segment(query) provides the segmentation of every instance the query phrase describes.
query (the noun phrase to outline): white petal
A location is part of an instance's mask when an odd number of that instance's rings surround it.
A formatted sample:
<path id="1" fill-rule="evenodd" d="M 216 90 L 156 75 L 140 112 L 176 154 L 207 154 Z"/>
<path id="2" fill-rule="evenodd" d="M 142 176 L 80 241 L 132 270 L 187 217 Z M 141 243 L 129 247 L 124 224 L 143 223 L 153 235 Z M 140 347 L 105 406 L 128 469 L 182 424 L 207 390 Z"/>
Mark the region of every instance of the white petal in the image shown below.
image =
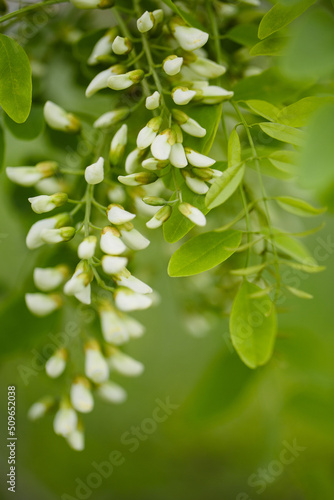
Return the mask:
<path id="1" fill-rule="evenodd" d="M 33 314 L 40 317 L 45 316 L 51 313 L 59 308 L 61 303 L 51 296 L 40 293 L 26 293 L 25 296 L 25 301 L 28 308 Z"/>
<path id="2" fill-rule="evenodd" d="M 99 386 L 97 391 L 100 397 L 106 401 L 111 402 L 115 404 L 119 404 L 124 402 L 127 398 L 127 393 L 122 387 L 115 383 L 109 381 Z"/>
<path id="3" fill-rule="evenodd" d="M 144 365 L 140 362 L 125 354 L 120 351 L 116 351 L 109 359 L 109 365 L 112 369 L 125 376 L 138 376 L 142 374 L 144 370 Z"/>
<path id="4" fill-rule="evenodd" d="M 85 373 L 87 377 L 96 383 L 101 383 L 107 380 L 109 376 L 109 368 L 107 363 L 101 352 L 95 349 L 87 349 L 85 355 Z"/>
<path id="5" fill-rule="evenodd" d="M 182 88 L 177 88 L 172 94 L 172 98 L 176 105 L 185 105 L 189 103 L 193 98 L 196 94 L 196 91 L 187 89 L 185 90 L 180 89 Z"/>
<path id="6" fill-rule="evenodd" d="M 171 149 L 170 158 L 169 157 L 171 164 L 175 167 L 180 168 L 184 168 L 188 163 L 182 143 L 175 143 L 172 147 Z"/>
<path id="7" fill-rule="evenodd" d="M 198 29 L 192 27 L 182 26 L 176 26 L 173 33 L 179 44 L 184 50 L 188 51 L 192 51 L 201 47 L 207 43 L 209 34 Z"/>
<path id="8" fill-rule="evenodd" d="M 148 286 L 148 285 L 132 275 L 128 276 L 130 277 L 121 276 L 120 278 L 116 279 L 116 283 L 120 286 L 122 286 L 130 289 L 134 291 L 135 292 L 143 294 L 152 293 L 152 288 Z"/>
<path id="9" fill-rule="evenodd" d="M 152 304 L 152 299 L 147 295 L 140 294 L 130 291 L 119 289 L 115 295 L 115 303 L 117 308 L 121 311 L 128 312 L 128 311 L 141 310 L 149 308 Z"/>
<path id="10" fill-rule="evenodd" d="M 117 274 L 125 268 L 128 262 L 128 259 L 124 257 L 119 257 L 106 255 L 102 257 L 102 268 L 105 273 L 108 274 L 112 275 Z"/>
<path id="11" fill-rule="evenodd" d="M 77 426 L 78 420 L 76 412 L 71 408 L 60 408 L 56 414 L 54 420 L 53 424 L 54 430 L 57 435 L 61 435 L 65 437 L 75 430 Z"/>
<path id="12" fill-rule="evenodd" d="M 213 165 L 213 164 L 217 162 L 215 160 L 195 151 L 187 147 L 186 151 L 186 155 L 188 160 L 190 164 L 196 167 L 209 167 Z"/>
<path id="13" fill-rule="evenodd" d="M 72 405 L 74 409 L 82 413 L 88 413 L 92 411 L 94 406 L 94 400 L 90 390 L 84 383 L 77 382 L 72 384 L 70 392 L 70 396 Z"/>
<path id="14" fill-rule="evenodd" d="M 141 234 L 140 232 L 133 228 L 129 231 L 125 230 L 121 230 L 121 235 L 122 239 L 129 248 L 136 251 L 144 249 L 150 244 L 150 241 Z"/>
<path id="15" fill-rule="evenodd" d="M 100 242 L 100 247 L 103 252 L 110 255 L 117 255 L 121 254 L 126 250 L 126 246 L 120 238 L 114 235 L 110 232 L 109 231 L 101 235 Z"/>
<path id="16" fill-rule="evenodd" d="M 103 181 L 104 177 L 104 159 L 105 158 L 101 157 L 96 162 L 89 166 L 85 168 L 85 179 L 88 184 L 97 184 Z"/>
<path id="17" fill-rule="evenodd" d="M 208 192 L 209 188 L 206 183 L 198 178 L 189 176 L 185 177 L 185 181 L 190 190 L 198 194 L 205 194 Z"/>
<path id="18" fill-rule="evenodd" d="M 121 319 L 114 311 L 106 310 L 102 310 L 100 314 L 101 323 L 101 327 L 103 336 L 106 342 L 111 343 L 117 345 L 121 345 L 129 340 L 129 334 L 125 324 Z"/>
<path id="19" fill-rule="evenodd" d="M 54 289 L 58 287 L 64 280 L 64 273 L 60 270 L 56 268 L 35 268 L 33 274 L 34 282 L 36 287 L 43 291 L 49 291 Z"/>
<path id="20" fill-rule="evenodd" d="M 159 107 L 160 103 L 160 93 L 157 91 L 155 91 L 152 95 L 147 97 L 145 103 L 145 105 L 148 110 L 153 110 Z"/>
<path id="21" fill-rule="evenodd" d="M 115 205 L 108 209 L 108 218 L 111 223 L 116 225 L 120 225 L 130 221 L 134 219 L 136 215 L 129 212 L 124 209 Z"/>
<path id="22" fill-rule="evenodd" d="M 168 135 L 166 134 L 159 134 L 154 140 L 151 146 L 151 150 L 152 154 L 156 159 L 161 160 L 168 160 L 171 150 L 171 146 L 168 142 Z"/>
<path id="23" fill-rule="evenodd" d="M 137 137 L 137 147 L 140 149 L 145 149 L 151 145 L 157 134 L 153 129 L 147 126 L 146 126 L 142 129 L 141 129 Z"/>

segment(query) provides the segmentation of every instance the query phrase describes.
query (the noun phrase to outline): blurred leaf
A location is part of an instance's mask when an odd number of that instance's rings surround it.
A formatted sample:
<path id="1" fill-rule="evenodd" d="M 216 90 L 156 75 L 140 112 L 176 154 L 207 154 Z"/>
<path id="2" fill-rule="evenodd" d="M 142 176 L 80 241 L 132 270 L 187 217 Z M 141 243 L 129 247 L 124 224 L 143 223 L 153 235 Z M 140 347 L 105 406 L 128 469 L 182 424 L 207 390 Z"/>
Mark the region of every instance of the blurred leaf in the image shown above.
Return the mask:
<path id="1" fill-rule="evenodd" d="M 273 229 L 273 236 L 274 234 L 276 248 L 295 260 L 300 263 L 313 266 L 318 264 L 310 254 L 308 250 L 301 242 L 282 232 L 277 229 Z M 268 229 L 262 229 L 262 232 L 265 236 L 268 241 L 270 241 L 270 237 Z"/>
<path id="2" fill-rule="evenodd" d="M 88 59 L 92 52 L 93 48 L 100 38 L 102 38 L 108 30 L 106 29 L 99 29 L 92 32 L 86 33 L 73 45 L 73 54 L 75 58 L 86 63 Z"/>
<path id="3" fill-rule="evenodd" d="M 283 50 L 286 45 L 288 38 L 286 37 L 272 37 L 274 38 L 269 38 L 261 41 L 254 46 L 250 50 L 250 56 L 277 56 L 282 54 Z"/>
<path id="4" fill-rule="evenodd" d="M 261 288 L 254 284 L 247 281 L 244 281 L 233 303 L 230 319 L 230 330 L 232 343 L 238 354 L 242 360 L 248 367 L 253 368 L 263 365 L 269 360 L 272 354 L 275 340 L 277 325 L 275 308 L 269 297 L 252 297 L 250 295 L 261 291 Z"/>
<path id="5" fill-rule="evenodd" d="M 225 35 L 226 38 L 244 46 L 251 47 L 258 42 L 258 38 L 257 34 L 258 28 L 255 24 L 241 24 L 235 26 L 228 31 Z"/>
<path id="6" fill-rule="evenodd" d="M 278 169 L 291 174 L 295 174 L 297 170 L 296 166 L 298 163 L 299 155 L 296 151 L 284 150 L 279 151 L 275 151 L 268 156 L 268 160 Z"/>
<path id="7" fill-rule="evenodd" d="M 270 121 L 276 122 L 277 121 L 277 117 L 280 112 L 280 110 L 275 106 L 269 102 L 261 100 L 247 100 L 243 102 L 248 106 L 248 108 L 252 111 L 257 115 L 259 115 L 265 118 Z"/>
<path id="8" fill-rule="evenodd" d="M 295 288 L 290 286 L 286 286 L 285 288 L 291 293 L 297 297 L 303 299 L 312 299 L 313 297 L 312 295 L 306 292 Z"/>
<path id="9" fill-rule="evenodd" d="M 42 132 L 44 128 L 45 121 L 43 115 L 43 107 L 41 106 L 33 105 L 30 111 L 30 113 L 26 121 L 22 124 L 15 123 L 12 119 L 5 115 L 5 122 L 6 126 L 14 136 L 20 139 L 25 140 L 31 140 L 39 136 Z"/>
<path id="10" fill-rule="evenodd" d="M 270 11 L 265 14 L 260 23 L 258 33 L 258 38 L 263 39 L 274 33 L 278 31 L 289 24 L 298 17 L 313 4 L 317 0 L 299 0 L 297 4 L 295 1 L 292 5 L 288 5 L 278 2 L 272 7 Z"/>
<path id="11" fill-rule="evenodd" d="M 234 252 L 236 248 L 240 245 L 241 239 L 241 232 L 231 230 L 224 232 L 209 232 L 201 234 L 191 239 L 182 245 L 172 256 L 169 263 L 168 270 L 169 275 L 173 277 L 189 276 L 203 272 L 213 268 L 228 259 Z"/>
<path id="12" fill-rule="evenodd" d="M 305 142 L 304 132 L 289 126 L 278 123 L 264 123 L 266 122 L 258 124 L 263 131 L 264 132 L 271 137 L 277 140 L 291 144 L 297 146 L 303 146 Z"/>
<path id="13" fill-rule="evenodd" d="M 2 127 L 0 124 L 0 172 L 2 169 L 4 164 L 5 154 L 5 141 L 4 132 Z"/>
<path id="14" fill-rule="evenodd" d="M 8 115 L 17 123 L 22 123 L 27 119 L 31 107 L 32 93 L 31 70 L 29 60 L 25 52 L 16 41 L 0 33 L 0 104 Z"/>
<path id="15" fill-rule="evenodd" d="M 253 274 L 257 274 L 257 273 L 265 268 L 267 264 L 265 263 L 261 264 L 252 266 L 249 266 L 245 268 L 242 268 L 231 270 L 230 273 L 236 276 L 248 276 Z"/>
<path id="16" fill-rule="evenodd" d="M 205 198 L 206 205 L 210 210 L 222 204 L 233 194 L 240 184 L 243 178 L 245 167 L 241 160 L 241 151 L 240 140 L 236 129 L 234 129 L 231 134 L 228 141 L 228 168 L 224 171 L 222 176 L 217 178 L 210 188 Z"/>
<path id="17" fill-rule="evenodd" d="M 313 113 L 320 107 L 328 103 L 334 103 L 334 96 L 328 96 L 324 97 L 316 96 L 311 96 L 302 99 L 297 102 L 290 105 L 282 109 L 278 114 L 277 121 L 286 125 L 293 127 L 303 127 L 308 124 L 308 122 Z"/>
<path id="18" fill-rule="evenodd" d="M 327 208 L 318 208 L 318 209 L 301 199 L 285 196 L 278 196 L 274 198 L 282 208 L 286 211 L 295 215 L 307 217 L 310 216 L 316 216 L 321 214 L 325 212 Z"/>
<path id="19" fill-rule="evenodd" d="M 319 10 L 310 13 L 297 25 L 290 42 L 287 47 L 285 55 L 282 61 L 281 67 L 285 75 L 291 78 L 301 81 L 308 79 L 318 79 L 322 77 L 330 76 L 334 71 L 334 60 L 333 56 L 334 38 L 334 16 L 327 11 Z"/>

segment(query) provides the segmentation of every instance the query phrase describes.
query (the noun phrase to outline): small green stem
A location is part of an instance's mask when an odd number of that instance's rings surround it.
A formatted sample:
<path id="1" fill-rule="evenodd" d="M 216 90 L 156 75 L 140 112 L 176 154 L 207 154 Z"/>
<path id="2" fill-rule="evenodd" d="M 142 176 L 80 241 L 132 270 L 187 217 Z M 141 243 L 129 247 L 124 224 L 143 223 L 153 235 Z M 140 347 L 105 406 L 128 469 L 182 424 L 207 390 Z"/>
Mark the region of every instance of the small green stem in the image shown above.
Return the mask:
<path id="1" fill-rule="evenodd" d="M 67 0 L 46 0 L 46 1 L 28 5 L 20 9 L 0 17 L 0 23 L 2 23 L 14 18 L 25 14 L 34 10 L 42 8 L 46 6 L 56 4 L 62 3 L 66 3 L 69 1 Z"/>

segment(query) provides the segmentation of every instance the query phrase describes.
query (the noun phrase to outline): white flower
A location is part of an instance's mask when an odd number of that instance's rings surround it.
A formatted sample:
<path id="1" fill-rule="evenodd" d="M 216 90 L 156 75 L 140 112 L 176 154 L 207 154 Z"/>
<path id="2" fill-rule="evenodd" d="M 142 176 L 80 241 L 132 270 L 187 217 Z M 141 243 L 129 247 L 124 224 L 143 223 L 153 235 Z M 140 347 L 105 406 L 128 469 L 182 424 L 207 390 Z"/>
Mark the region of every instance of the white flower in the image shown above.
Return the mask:
<path id="1" fill-rule="evenodd" d="M 172 76 L 173 76 L 180 72 L 183 62 L 183 57 L 178 57 L 175 55 L 171 55 L 166 58 L 163 62 L 163 69 L 167 75 Z"/>
<path id="2" fill-rule="evenodd" d="M 80 131 L 81 127 L 80 121 L 73 115 L 67 112 L 62 108 L 51 101 L 47 101 L 44 107 L 44 117 L 47 124 L 53 129 L 62 131 L 75 133 Z"/>
<path id="3" fill-rule="evenodd" d="M 139 173 L 135 173 L 124 176 L 118 176 L 118 179 L 122 184 L 130 186 L 137 186 L 150 184 L 154 182 L 158 179 L 157 175 L 152 172 L 137 172 Z"/>
<path id="4" fill-rule="evenodd" d="M 115 134 L 111 142 L 110 150 L 109 155 L 110 162 L 114 165 L 118 164 L 125 150 L 125 147 L 127 143 L 127 134 L 128 128 L 126 124 L 123 124 L 120 128 Z"/>
<path id="5" fill-rule="evenodd" d="M 108 87 L 108 80 L 112 75 L 119 74 L 120 72 L 121 66 L 117 65 L 102 71 L 95 76 L 88 86 L 85 93 L 86 97 L 90 97 L 100 90 Z"/>
<path id="6" fill-rule="evenodd" d="M 80 302 L 87 305 L 91 304 L 91 286 L 89 283 L 84 289 L 79 292 L 78 292 L 75 294 L 74 295 Z"/>
<path id="7" fill-rule="evenodd" d="M 161 125 L 162 121 L 162 117 L 155 117 L 150 120 L 145 127 L 140 130 L 137 137 L 137 147 L 140 149 L 145 149 L 151 145 L 157 134 Z"/>
<path id="8" fill-rule="evenodd" d="M 103 335 L 106 342 L 111 343 L 117 345 L 121 345 L 129 340 L 129 334 L 125 324 L 117 314 L 113 310 L 105 309 L 100 310 L 101 327 Z"/>
<path id="9" fill-rule="evenodd" d="M 125 315 L 122 316 L 123 321 L 126 325 L 126 327 L 131 338 L 138 338 L 142 337 L 145 332 L 145 328 L 144 327 L 140 322 L 133 318 L 129 316 Z"/>
<path id="10" fill-rule="evenodd" d="M 57 172 L 58 168 L 58 163 L 51 161 L 40 162 L 33 167 L 7 167 L 6 170 L 7 177 L 13 182 L 20 185 L 27 187 L 32 186 L 40 182 L 40 181 L 53 175 Z"/>
<path id="11" fill-rule="evenodd" d="M 144 370 L 144 365 L 140 362 L 127 355 L 123 353 L 117 349 L 114 349 L 109 359 L 109 364 L 110 368 L 125 376 L 138 376 L 142 374 Z"/>
<path id="12" fill-rule="evenodd" d="M 25 301 L 28 308 L 33 314 L 40 317 L 45 316 L 60 308 L 62 301 L 60 295 L 48 295 L 40 293 L 26 293 L 25 296 Z"/>
<path id="13" fill-rule="evenodd" d="M 196 28 L 184 26 L 173 26 L 172 28 L 173 34 L 179 44 L 184 50 L 188 51 L 192 51 L 197 49 L 205 45 L 209 37 L 208 33 L 202 31 Z"/>
<path id="14" fill-rule="evenodd" d="M 59 435 L 66 437 L 70 435 L 76 428 L 78 423 L 78 418 L 76 413 L 74 409 L 70 407 L 61 407 L 56 414 L 53 422 L 54 432 Z"/>
<path id="15" fill-rule="evenodd" d="M 78 257 L 81 259 L 91 259 L 94 255 L 96 247 L 97 242 L 97 238 L 92 235 L 87 237 L 79 244 L 78 249 Z"/>
<path id="16" fill-rule="evenodd" d="M 101 157 L 96 162 L 85 168 L 85 179 L 88 184 L 97 184 L 103 181 L 104 177 L 104 159 L 105 158 Z"/>
<path id="17" fill-rule="evenodd" d="M 56 288 L 63 282 L 66 277 L 68 272 L 67 267 L 61 265 L 54 268 L 39 268 L 37 266 L 34 270 L 33 275 L 35 286 L 44 292 L 52 290 Z"/>
<path id="18" fill-rule="evenodd" d="M 129 273 L 128 271 L 124 271 L 124 272 L 118 275 L 115 279 L 116 282 L 118 286 L 128 288 L 135 292 L 143 294 L 152 293 L 152 288 L 145 283 Z"/>
<path id="19" fill-rule="evenodd" d="M 115 404 L 119 404 L 124 402 L 127 398 L 127 394 L 125 390 L 120 386 L 114 382 L 108 381 L 98 387 L 97 391 L 99 396 L 106 401 L 111 402 Z"/>
<path id="20" fill-rule="evenodd" d="M 168 165 L 168 160 L 161 161 L 154 158 L 148 158 L 142 162 L 142 167 L 148 170 L 153 171 L 159 170 L 163 168 Z"/>
<path id="21" fill-rule="evenodd" d="M 162 22 L 164 15 L 164 13 L 162 9 L 157 9 L 152 12 L 155 22 L 155 23 L 159 23 Z"/>
<path id="22" fill-rule="evenodd" d="M 30 229 L 27 235 L 26 240 L 26 244 L 29 249 L 33 249 L 37 248 L 41 246 L 45 243 L 41 238 L 41 234 L 44 229 L 54 229 L 58 222 L 57 216 L 51 217 L 46 219 L 42 219 L 33 224 Z"/>
<path id="23" fill-rule="evenodd" d="M 136 215 L 125 210 L 122 206 L 115 204 L 110 204 L 107 209 L 107 215 L 108 219 L 112 224 L 119 225 L 124 224 L 132 220 L 136 217 Z"/>
<path id="24" fill-rule="evenodd" d="M 107 112 L 102 115 L 94 122 L 93 127 L 96 128 L 107 128 L 118 123 L 118 122 L 123 120 L 126 119 L 129 114 L 129 108 L 128 108 L 122 107 L 124 108 L 120 108 L 113 111 Z"/>
<path id="25" fill-rule="evenodd" d="M 171 216 L 172 210 L 172 209 L 170 205 L 166 205 L 156 212 L 156 213 L 146 224 L 147 228 L 154 229 L 159 227 Z"/>
<path id="26" fill-rule="evenodd" d="M 142 15 L 137 21 L 137 26 L 138 30 L 142 33 L 144 33 L 152 29 L 154 25 L 155 21 L 155 19 L 152 13 L 147 11 L 142 14 Z"/>
<path id="27" fill-rule="evenodd" d="M 75 233 L 75 228 L 70 226 L 66 226 L 56 229 L 42 229 L 40 236 L 43 242 L 46 243 L 50 244 L 54 244 L 66 241 L 68 241 L 74 237 Z"/>
<path id="28" fill-rule="evenodd" d="M 215 104 L 224 100 L 229 99 L 234 95 L 233 91 L 229 91 L 222 88 L 223 87 L 215 86 L 208 86 L 202 88 L 201 98 L 201 102 L 202 102 L 206 104 Z"/>
<path id="29" fill-rule="evenodd" d="M 189 103 L 195 96 L 196 95 L 196 91 L 192 90 L 187 89 L 189 88 L 183 87 L 178 87 L 174 89 L 173 90 L 171 95 L 175 104 L 180 105 L 185 105 Z"/>
<path id="30" fill-rule="evenodd" d="M 78 411 L 82 413 L 88 413 L 92 411 L 94 406 L 94 400 L 92 394 L 90 390 L 90 383 L 84 378 L 80 377 L 75 380 L 71 386 L 70 393 L 70 397 L 73 408 Z"/>
<path id="31" fill-rule="evenodd" d="M 120 257 L 106 255 L 102 257 L 102 268 L 105 273 L 111 275 L 117 274 L 125 268 L 128 262 L 128 259 L 124 257 Z"/>
<path id="32" fill-rule="evenodd" d="M 171 129 L 166 129 L 158 135 L 154 140 L 151 146 L 151 151 L 153 156 L 158 160 L 168 160 L 171 150 L 172 145 L 175 143 L 175 136 Z"/>
<path id="33" fill-rule="evenodd" d="M 75 429 L 74 431 L 69 434 L 66 438 L 66 439 L 68 443 L 71 448 L 77 451 L 83 451 L 85 446 L 85 439 L 83 431 L 78 429 Z"/>
<path id="34" fill-rule="evenodd" d="M 194 176 L 188 174 L 188 175 L 185 176 L 185 181 L 190 190 L 197 194 L 205 194 L 208 192 L 209 188 L 206 183 L 202 180 Z"/>
<path id="35" fill-rule="evenodd" d="M 93 65 L 98 64 L 100 59 L 101 59 L 105 56 L 109 55 L 112 50 L 112 44 L 114 37 L 114 29 L 110 29 L 102 38 L 101 37 L 95 45 L 90 56 L 89 55 L 88 64 Z"/>
<path id="36" fill-rule="evenodd" d="M 213 78 L 218 78 L 226 72 L 226 67 L 215 62 L 201 57 L 197 57 L 195 61 L 189 63 L 189 67 L 199 75 L 208 79 Z"/>
<path id="37" fill-rule="evenodd" d="M 64 293 L 67 295 L 73 295 L 81 302 L 85 304 L 91 304 L 91 288 L 90 283 L 92 280 L 92 274 L 85 271 L 86 267 L 83 263 L 79 263 L 77 267 L 75 272 L 69 281 L 65 284 L 64 289 Z"/>
<path id="38" fill-rule="evenodd" d="M 28 418 L 31 420 L 36 420 L 43 417 L 46 413 L 52 406 L 54 402 L 53 398 L 49 397 L 46 397 L 38 401 L 31 406 L 28 411 Z"/>
<path id="39" fill-rule="evenodd" d="M 161 98 L 160 93 L 157 91 L 154 92 L 154 93 L 146 98 L 145 105 L 148 110 L 153 110 L 159 107 Z"/>
<path id="40" fill-rule="evenodd" d="M 169 159 L 171 163 L 174 167 L 180 168 L 184 168 L 188 163 L 185 153 L 185 151 L 182 143 L 175 143 L 172 147 Z"/>
<path id="41" fill-rule="evenodd" d="M 31 203 L 31 207 L 34 212 L 39 214 L 48 212 L 56 208 L 61 206 L 66 203 L 68 199 L 68 195 L 65 193 L 56 193 L 50 196 L 48 195 L 41 195 L 29 198 L 27 200 Z"/>
<path id="42" fill-rule="evenodd" d="M 201 126 L 198 122 L 191 118 L 184 112 L 173 108 L 172 113 L 174 119 L 180 126 L 183 131 L 195 137 L 204 137 L 206 134 L 206 129 Z"/>
<path id="43" fill-rule="evenodd" d="M 152 304 L 152 298 L 147 295 L 137 293 L 125 288 L 119 288 L 115 293 L 115 303 L 117 308 L 121 311 L 125 312 L 137 310 L 141 310 L 149 308 Z"/>
<path id="44" fill-rule="evenodd" d="M 124 38 L 120 36 L 116 36 L 112 44 L 112 49 L 115 54 L 120 55 L 126 54 L 131 50 L 132 46 L 131 41 L 126 37 Z"/>
<path id="45" fill-rule="evenodd" d="M 185 147 L 185 152 L 188 160 L 190 164 L 196 167 L 209 167 L 213 165 L 213 164 L 217 162 L 215 160 L 200 153 L 199 153 L 192 149 L 187 147 L 186 149 Z"/>
<path id="46" fill-rule="evenodd" d="M 201 226 L 205 226 L 206 224 L 206 219 L 203 213 L 198 209 L 185 201 L 178 206 L 179 211 L 192 222 L 196 225 Z"/>
<path id="47" fill-rule="evenodd" d="M 124 74 L 113 75 L 108 78 L 108 85 L 111 89 L 116 90 L 123 90 L 128 88 L 134 84 L 138 83 L 142 80 L 144 76 L 144 71 L 140 70 L 135 70 L 128 72 Z"/>
<path id="48" fill-rule="evenodd" d="M 91 346 L 87 346 L 85 350 L 85 373 L 87 377 L 91 380 L 96 383 L 101 383 L 107 380 L 109 376 L 109 368 L 107 362 L 103 356 L 97 344 L 91 342 Z"/>
<path id="49" fill-rule="evenodd" d="M 125 170 L 127 174 L 131 174 L 135 172 L 138 168 L 140 166 L 140 162 L 139 161 L 142 156 L 143 152 L 137 148 L 130 152 L 126 159 L 125 164 Z"/>
<path id="50" fill-rule="evenodd" d="M 67 355 L 66 350 L 62 348 L 58 350 L 50 357 L 46 363 L 45 368 L 47 375 L 52 378 L 56 378 L 60 376 L 64 371 L 66 367 L 66 363 Z"/>
<path id="51" fill-rule="evenodd" d="M 110 255 L 120 255 L 126 250 L 126 246 L 120 238 L 120 233 L 114 228 L 107 226 L 102 231 L 100 241 L 100 247 L 103 252 Z"/>
<path id="52" fill-rule="evenodd" d="M 129 230 L 123 229 L 121 229 L 121 235 L 122 239 L 129 248 L 136 251 L 144 249 L 150 244 L 150 241 L 142 235 L 139 231 L 134 228 L 133 228 Z"/>

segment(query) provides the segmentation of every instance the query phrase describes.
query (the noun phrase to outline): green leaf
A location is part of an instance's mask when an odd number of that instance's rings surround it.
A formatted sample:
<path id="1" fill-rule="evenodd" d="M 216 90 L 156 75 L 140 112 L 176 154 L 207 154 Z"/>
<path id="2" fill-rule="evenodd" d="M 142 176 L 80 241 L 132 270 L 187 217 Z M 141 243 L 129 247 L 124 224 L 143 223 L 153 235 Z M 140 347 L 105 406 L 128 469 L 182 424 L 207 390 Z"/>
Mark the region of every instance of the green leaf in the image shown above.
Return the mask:
<path id="1" fill-rule="evenodd" d="M 289 24 L 298 17 L 312 5 L 317 0 L 301 0 L 297 3 L 293 3 L 292 5 L 288 5 L 278 2 L 272 7 L 270 11 L 265 14 L 260 23 L 258 33 L 258 38 L 263 39 L 278 31 Z"/>
<path id="2" fill-rule="evenodd" d="M 269 102 L 261 100 L 247 100 L 243 102 L 248 106 L 248 108 L 252 111 L 257 115 L 259 115 L 265 118 L 270 121 L 275 122 L 277 121 L 277 118 L 280 112 L 279 108 L 278 108 Z"/>
<path id="3" fill-rule="evenodd" d="M 0 33 L 0 104 L 6 113 L 17 123 L 23 123 L 27 118 L 30 112 L 32 97 L 32 93 L 31 70 L 29 60 L 25 52 L 16 41 Z"/>
<path id="4" fill-rule="evenodd" d="M 303 127 L 307 125 L 312 114 L 318 109 L 322 106 L 328 103 L 334 103 L 334 97 L 332 96 L 318 97 L 320 96 L 312 96 L 301 99 L 297 102 L 290 105 L 282 109 L 279 113 L 277 117 L 277 121 L 286 125 L 293 127 Z"/>
<path id="5" fill-rule="evenodd" d="M 274 38 L 269 38 L 261 41 L 254 46 L 250 50 L 250 56 L 277 56 L 282 55 L 284 47 L 285 47 L 288 39 L 287 37 L 272 37 Z"/>
<path id="6" fill-rule="evenodd" d="M 22 140 L 31 140 L 39 136 L 42 132 L 44 128 L 45 124 L 43 113 L 43 107 L 37 105 L 32 107 L 29 115 L 27 119 L 23 124 L 19 124 L 15 123 L 12 119 L 5 115 L 5 122 L 6 126 L 14 136 Z"/>
<path id="7" fill-rule="evenodd" d="M 206 195 L 205 202 L 208 209 L 212 209 L 222 204 L 233 194 L 240 184 L 243 178 L 245 167 L 241 160 L 241 149 L 239 136 L 234 128 L 229 138 L 228 145 L 228 168 L 223 172 L 223 176 L 217 178 L 210 188 Z"/>
<path id="8" fill-rule="evenodd" d="M 244 281 L 233 303 L 230 319 L 230 330 L 232 343 L 238 354 L 244 363 L 249 367 L 253 369 L 268 362 L 272 354 L 273 350 L 277 327 L 276 314 L 274 305 L 268 296 L 262 297 L 252 297 L 251 295 L 261 291 L 261 288 L 254 284 L 247 281 Z"/>
<path id="9" fill-rule="evenodd" d="M 299 161 L 299 155 L 296 151 L 284 150 L 279 151 L 275 151 L 268 156 L 268 160 L 278 169 L 290 174 L 294 174 L 298 171 L 296 166 Z"/>
<path id="10" fill-rule="evenodd" d="M 277 140 L 301 147 L 305 144 L 305 136 L 304 132 L 289 126 L 278 123 L 268 123 L 264 122 L 258 124 L 263 131 L 268 135 L 273 138 Z"/>
<path id="11" fill-rule="evenodd" d="M 310 254 L 308 250 L 301 242 L 282 232 L 277 229 L 273 229 L 273 234 L 276 248 L 288 256 L 300 263 L 306 265 L 312 266 L 316 266 L 318 264 L 315 260 Z M 262 229 L 262 232 L 268 241 L 271 241 L 268 229 Z"/>
<path id="12" fill-rule="evenodd" d="M 0 172 L 2 169 L 4 164 L 5 156 L 5 141 L 4 132 L 2 126 L 0 126 Z"/>
<path id="13" fill-rule="evenodd" d="M 281 262 L 289 267 L 290 267 L 294 269 L 303 271 L 307 272 L 311 274 L 321 272 L 325 270 L 327 268 L 324 266 L 320 266 L 314 265 L 316 266 L 302 264 L 286 260 L 282 260 Z"/>
<path id="14" fill-rule="evenodd" d="M 316 216 L 321 214 L 325 212 L 327 208 L 316 208 L 311 205 L 303 200 L 287 196 L 278 196 L 274 198 L 282 208 L 286 211 L 295 215 L 307 217 L 310 216 Z"/>
<path id="15" fill-rule="evenodd" d="M 234 252 L 240 244 L 241 240 L 241 232 L 231 230 L 224 232 L 209 232 L 201 234 L 191 239 L 182 245 L 172 256 L 169 263 L 168 270 L 169 275 L 173 277 L 189 276 L 203 272 L 213 268 L 229 258 Z"/>
<path id="16" fill-rule="evenodd" d="M 312 295 L 304 291 L 294 288 L 295 287 L 286 286 L 286 289 L 291 293 L 297 297 L 303 299 L 312 299 L 313 297 Z"/>
<path id="17" fill-rule="evenodd" d="M 258 29 L 255 24 L 240 24 L 235 26 L 227 32 L 225 36 L 226 38 L 246 47 L 251 47 L 258 42 L 258 38 L 257 33 Z"/>

